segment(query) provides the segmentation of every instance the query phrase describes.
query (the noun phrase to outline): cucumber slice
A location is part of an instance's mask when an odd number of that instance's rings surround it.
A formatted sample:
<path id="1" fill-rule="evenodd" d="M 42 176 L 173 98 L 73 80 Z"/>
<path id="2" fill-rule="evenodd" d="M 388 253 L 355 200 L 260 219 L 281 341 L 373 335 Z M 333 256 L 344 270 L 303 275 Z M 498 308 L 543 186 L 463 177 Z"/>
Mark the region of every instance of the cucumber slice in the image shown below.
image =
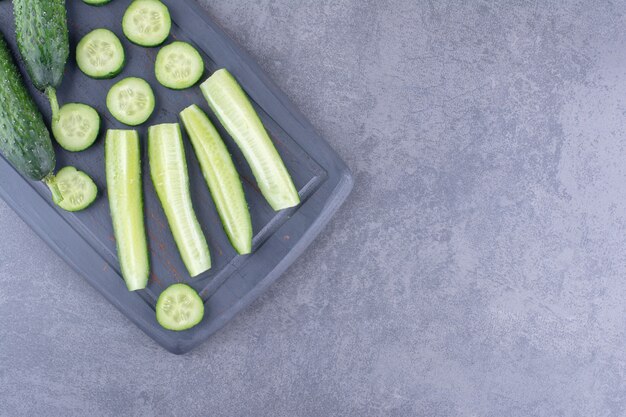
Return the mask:
<path id="1" fill-rule="evenodd" d="M 100 128 L 100 117 L 95 109 L 87 105 L 79 103 L 70 103 L 65 105 L 59 110 L 57 118 L 53 120 L 52 125 L 53 134 L 58 143 L 65 149 L 69 151 L 76 152 L 84 150 L 90 147 L 95 141 L 98 135 Z"/>
<path id="2" fill-rule="evenodd" d="M 252 225 L 241 181 L 227 148 L 216 129 L 203 111 L 197 105 L 192 105 L 181 112 L 180 116 L 193 146 L 223 225 L 231 243 L 239 254 L 247 254 L 251 252 L 252 242 Z"/>
<path id="3" fill-rule="evenodd" d="M 83 0 L 84 3 L 91 5 L 97 6 L 101 6 L 107 4 L 113 0 Z"/>
<path id="4" fill-rule="evenodd" d="M 173 89 L 184 89 L 192 86 L 199 81 L 204 72 L 204 62 L 198 51 L 191 45 L 185 42 L 176 41 L 162 48 L 157 55 L 155 66 L 155 74 L 158 81 L 164 86 Z"/>
<path id="5" fill-rule="evenodd" d="M 53 196 L 53 200 L 58 206 L 67 211 L 74 212 L 82 210 L 90 206 L 96 199 L 98 192 L 97 186 L 89 176 L 73 167 L 67 166 L 58 171 L 55 177 L 55 182 L 61 193 L 62 199 Z"/>
<path id="6" fill-rule="evenodd" d="M 117 251 L 122 274 L 129 290 L 132 291 L 145 288 L 148 282 L 149 268 L 149 261 L 143 211 L 143 200 L 139 137 L 136 131 L 130 130 L 109 130 L 106 135 L 105 148 L 105 157 L 107 190 L 114 232 L 117 244 Z"/>
<path id="7" fill-rule="evenodd" d="M 149 128 L 148 143 L 148 151 L 151 175 L 155 190 L 160 200 L 182 259 L 185 264 L 190 275 L 194 277 L 211 268 L 211 260 L 208 245 L 193 209 L 189 188 L 189 180 L 185 155 L 180 128 L 178 124 L 160 124 Z"/>
<path id="8" fill-rule="evenodd" d="M 204 303 L 196 291 L 191 287 L 185 284 L 179 283 L 170 286 L 161 293 L 157 301 L 156 308 L 156 318 L 159 324 L 166 329 L 176 331 L 182 331 L 193 327 L 201 321 L 204 315 Z"/>
<path id="9" fill-rule="evenodd" d="M 123 32 L 130 41 L 141 46 L 150 47 L 159 45 L 164 42 L 170 33 L 171 25 L 171 17 L 168 9 L 160 0 L 134 0 L 127 9 L 123 17 L 122 24 Z"/>
<path id="10" fill-rule="evenodd" d="M 112 78 L 121 72 L 125 64 L 125 54 L 124 49 L 118 37 L 108 29 L 100 28 L 92 31 L 83 37 L 77 46 L 76 55 L 77 64 L 81 71 L 92 78 L 101 79 L 105 79 Z"/>
<path id="11" fill-rule="evenodd" d="M 201 85 L 201 89 L 211 108 L 242 151 L 245 158 L 250 165 L 261 192 L 274 210 L 279 210 L 295 206 L 301 201 L 291 178 L 281 158 L 244 91 L 230 73 L 225 69 L 219 69 Z"/>
<path id="12" fill-rule="evenodd" d="M 112 86 L 107 95 L 106 104 L 110 112 L 118 121 L 131 126 L 139 125 L 145 122 L 151 115 L 155 106 L 155 97 L 151 87 L 146 81 L 140 78 L 130 77 L 122 80 Z"/>

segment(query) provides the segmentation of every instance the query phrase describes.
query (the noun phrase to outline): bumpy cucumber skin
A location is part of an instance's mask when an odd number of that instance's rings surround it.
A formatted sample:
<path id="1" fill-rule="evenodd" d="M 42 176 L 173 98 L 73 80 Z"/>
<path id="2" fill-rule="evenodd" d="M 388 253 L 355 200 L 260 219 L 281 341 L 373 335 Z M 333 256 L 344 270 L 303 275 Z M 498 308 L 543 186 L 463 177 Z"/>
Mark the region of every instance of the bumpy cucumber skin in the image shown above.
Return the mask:
<path id="1" fill-rule="evenodd" d="M 250 254 L 252 246 L 252 228 L 251 219 L 241 181 L 227 148 L 208 117 L 197 105 L 192 105 L 181 112 L 180 117 L 185 127 L 201 167 L 206 182 L 226 233 L 232 245 L 239 254 Z M 195 129 L 201 127 L 207 130 L 206 135 Z"/>
<path id="2" fill-rule="evenodd" d="M 55 88 L 60 85 L 65 67 L 69 54 L 69 42 L 66 13 L 65 0 L 13 0 L 17 40 L 19 50 L 33 84 L 42 91 L 49 87 Z"/>
<path id="3" fill-rule="evenodd" d="M 22 174 L 34 180 L 42 180 L 53 173 L 56 161 L 49 132 L 44 123 L 43 117 L 25 87 L 22 79 L 2 34 L 0 32 L 0 79 L 2 83 L 0 90 L 0 153 Z"/>
<path id="4" fill-rule="evenodd" d="M 148 132 L 148 151 L 151 176 L 153 184 L 167 218 L 180 255 L 191 277 L 195 277 L 211 268 L 211 258 L 207 242 L 193 209 L 189 188 L 189 179 L 180 126 L 176 123 L 151 126 Z M 169 181 L 182 183 L 179 196 L 174 195 L 172 189 L 166 185 Z M 181 231 L 187 221 L 187 228 L 192 236 L 183 235 Z M 168 154 L 167 146 L 172 147 L 177 157 Z M 167 172 L 176 166 L 180 169 L 174 174 Z M 181 208 L 185 204 L 189 209 L 186 214 Z M 165 177 L 164 184 L 160 181 L 159 177 Z M 176 204 L 172 204 L 172 200 L 178 200 Z M 185 214 L 189 215 L 187 220 Z"/>
<path id="5" fill-rule="evenodd" d="M 258 115 L 254 109 L 246 94 L 233 76 L 225 69 L 220 69 L 201 84 L 201 90 L 211 108 L 243 153 L 252 170 L 260 190 L 272 208 L 276 211 L 296 206 L 300 203 L 300 199 L 292 179 Z M 224 111 L 224 108 L 237 109 L 233 112 Z"/>
<path id="6" fill-rule="evenodd" d="M 116 241 L 118 257 L 123 277 L 130 292 L 146 288 L 149 275 L 149 260 L 143 206 L 143 195 L 141 175 L 141 159 L 139 137 L 136 131 L 109 130 L 106 135 L 105 146 L 105 158 L 107 187 L 110 209 Z M 122 191 L 126 192 L 122 197 L 117 194 Z M 127 200 L 119 201 L 120 197 Z M 132 200 L 130 205 L 128 199 Z"/>

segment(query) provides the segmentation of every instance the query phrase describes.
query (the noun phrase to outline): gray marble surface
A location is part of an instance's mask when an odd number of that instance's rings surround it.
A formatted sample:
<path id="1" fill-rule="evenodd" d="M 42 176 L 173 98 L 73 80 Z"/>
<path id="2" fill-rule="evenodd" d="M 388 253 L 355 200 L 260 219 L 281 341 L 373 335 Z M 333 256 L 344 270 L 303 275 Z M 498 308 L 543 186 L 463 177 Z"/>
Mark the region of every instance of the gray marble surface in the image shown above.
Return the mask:
<path id="1" fill-rule="evenodd" d="M 0 206 L 0 415 L 5 416 L 515 416 L 624 416 L 626 407 L 626 38 L 623 1 L 601 6 L 586 2 L 418 2 L 411 0 L 203 1 L 210 14 L 245 47 L 345 159 L 356 176 L 354 193 L 319 239 L 264 296 L 201 347 L 183 357 L 166 353 L 121 315 L 42 243 L 3 202 Z"/>

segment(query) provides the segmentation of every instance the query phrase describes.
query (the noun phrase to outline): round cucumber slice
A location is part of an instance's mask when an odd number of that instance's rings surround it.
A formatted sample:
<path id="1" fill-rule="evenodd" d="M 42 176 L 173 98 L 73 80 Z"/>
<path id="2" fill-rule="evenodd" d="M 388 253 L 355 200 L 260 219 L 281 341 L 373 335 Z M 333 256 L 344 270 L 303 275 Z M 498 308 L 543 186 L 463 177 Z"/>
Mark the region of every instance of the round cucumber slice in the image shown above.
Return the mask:
<path id="1" fill-rule="evenodd" d="M 156 317 L 159 324 L 163 327 L 170 330 L 179 331 L 185 330 L 193 327 L 201 321 L 204 315 L 204 305 L 202 300 L 196 291 L 191 287 L 185 284 L 178 283 L 170 286 L 162 292 L 158 299 L 156 306 Z"/>
<path id="2" fill-rule="evenodd" d="M 67 166 L 58 171 L 55 177 L 55 182 L 59 189 L 63 200 L 53 197 L 55 204 L 67 211 L 74 212 L 82 210 L 91 205 L 96 199 L 98 192 L 97 186 L 89 176 L 73 167 Z"/>
<path id="3" fill-rule="evenodd" d="M 122 80 L 112 86 L 107 95 L 106 104 L 110 112 L 118 121 L 131 126 L 139 125 L 145 122 L 151 115 L 155 106 L 155 97 L 151 87 L 145 80 L 135 77 L 130 77 Z"/>
<path id="4" fill-rule="evenodd" d="M 193 46 L 186 42 L 176 41 L 162 48 L 157 55 L 155 66 L 155 75 L 160 84 L 171 89 L 184 89 L 192 86 L 199 81 L 204 72 L 204 62 L 200 54 Z"/>
<path id="5" fill-rule="evenodd" d="M 58 119 L 53 121 L 52 126 L 53 135 L 61 147 L 72 152 L 76 152 L 84 150 L 90 147 L 95 141 L 98 135 L 100 127 L 100 117 L 95 109 L 87 105 L 79 103 L 70 103 L 62 106 L 58 113 Z"/>
<path id="6" fill-rule="evenodd" d="M 160 0 L 134 0 L 127 9 L 123 17 L 122 24 L 122 28 L 127 38 L 132 42 L 139 45 L 148 47 L 157 46 L 164 42 L 170 33 L 171 25 L 171 17 L 168 9 Z"/>
<path id="7" fill-rule="evenodd" d="M 90 5 L 99 6 L 107 4 L 113 0 L 83 0 L 83 2 Z"/>
<path id="8" fill-rule="evenodd" d="M 125 54 L 124 49 L 118 37 L 108 29 L 100 28 L 92 31 L 83 37 L 77 46 L 76 55 L 77 64 L 81 71 L 92 78 L 101 79 L 111 78 L 117 75 L 123 69 L 125 62 Z"/>

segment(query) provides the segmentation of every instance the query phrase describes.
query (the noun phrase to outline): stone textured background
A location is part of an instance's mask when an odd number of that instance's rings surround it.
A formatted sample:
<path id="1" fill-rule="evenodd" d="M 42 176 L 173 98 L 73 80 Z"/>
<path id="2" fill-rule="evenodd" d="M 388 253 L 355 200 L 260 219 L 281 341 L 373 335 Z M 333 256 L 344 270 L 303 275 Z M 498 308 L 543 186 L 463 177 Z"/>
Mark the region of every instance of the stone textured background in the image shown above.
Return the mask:
<path id="1" fill-rule="evenodd" d="M 0 206 L 0 416 L 13 416 L 485 416 L 623 416 L 626 405 L 626 37 L 623 1 L 601 6 L 587 2 L 417 2 L 413 0 L 229 0 L 202 0 L 210 14 L 245 47 L 345 159 L 356 175 L 355 191 L 325 232 L 265 295 L 201 347 L 182 358 L 166 353 L 120 314 L 49 250 L 3 202 Z"/>

